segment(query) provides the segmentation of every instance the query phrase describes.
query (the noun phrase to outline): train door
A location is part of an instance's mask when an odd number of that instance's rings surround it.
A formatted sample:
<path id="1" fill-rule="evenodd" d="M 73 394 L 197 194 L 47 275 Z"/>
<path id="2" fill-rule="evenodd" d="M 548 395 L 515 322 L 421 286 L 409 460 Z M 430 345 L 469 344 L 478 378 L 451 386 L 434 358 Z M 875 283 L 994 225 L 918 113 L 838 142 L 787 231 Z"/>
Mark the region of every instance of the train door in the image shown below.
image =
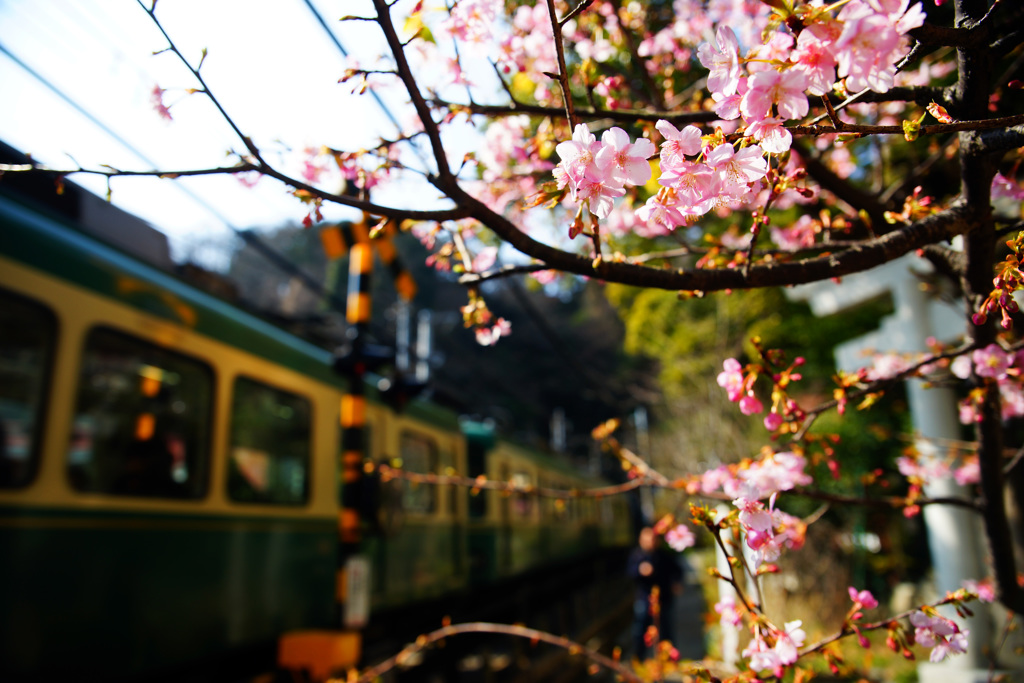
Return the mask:
<path id="1" fill-rule="evenodd" d="M 489 516 L 497 513 L 489 511 L 489 501 L 493 500 L 494 493 L 481 490 L 475 490 L 467 488 L 463 494 L 466 498 L 467 519 L 466 523 L 467 567 L 469 584 L 485 583 L 493 579 L 497 571 L 497 552 L 496 535 L 490 525 Z M 494 443 L 493 429 L 482 423 L 467 421 L 461 425 L 466 445 L 466 469 L 468 476 L 475 479 L 481 476 L 488 476 L 487 465 L 487 456 Z"/>
<path id="2" fill-rule="evenodd" d="M 513 562 L 513 534 L 511 510 L 512 497 L 506 493 L 500 496 L 497 500 L 498 514 L 497 529 L 499 549 L 498 554 L 498 571 L 502 574 L 510 573 Z M 497 467 L 494 475 L 497 481 L 502 483 L 509 482 L 511 478 L 510 464 L 503 459 L 496 463 Z"/>

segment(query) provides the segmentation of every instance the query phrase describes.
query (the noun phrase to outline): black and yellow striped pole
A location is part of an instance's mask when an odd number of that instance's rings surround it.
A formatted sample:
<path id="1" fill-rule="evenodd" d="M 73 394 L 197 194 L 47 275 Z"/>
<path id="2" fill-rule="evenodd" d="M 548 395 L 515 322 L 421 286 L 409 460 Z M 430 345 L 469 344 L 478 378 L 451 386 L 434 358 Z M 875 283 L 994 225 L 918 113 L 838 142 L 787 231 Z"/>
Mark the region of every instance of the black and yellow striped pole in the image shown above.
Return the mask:
<path id="1" fill-rule="evenodd" d="M 351 246 L 346 315 L 349 339 L 346 367 L 349 381 L 346 393 L 342 396 L 340 415 L 342 438 L 340 473 L 341 505 L 338 522 L 339 538 L 338 597 L 339 613 L 345 625 L 353 628 L 362 625 L 364 609 L 354 609 L 350 601 L 355 600 L 351 561 L 358 555 L 361 538 L 362 483 L 365 445 L 366 419 L 365 375 L 367 371 L 366 340 L 371 311 L 371 281 L 373 254 L 369 243 L 361 242 Z"/>
<path id="2" fill-rule="evenodd" d="M 348 381 L 340 404 L 341 447 L 339 483 L 341 505 L 338 520 L 338 556 L 335 597 L 340 630 L 312 630 L 288 632 L 279 640 L 278 663 L 281 668 L 322 680 L 344 669 L 358 665 L 361 655 L 361 629 L 366 625 L 369 614 L 369 562 L 360 554 L 363 462 L 366 442 L 366 400 L 364 386 L 366 372 L 379 353 L 367 349 L 367 331 L 371 308 L 371 277 L 373 253 L 368 241 L 351 244 L 346 318 L 349 324 L 347 346 L 335 359 L 335 369 L 345 375 Z"/>
<path id="3" fill-rule="evenodd" d="M 416 296 L 417 286 L 411 275 L 400 262 L 393 240 L 397 231 L 395 223 L 390 221 L 383 226 L 381 234 L 373 239 L 370 238 L 370 230 L 366 221 L 353 224 L 349 223 L 325 226 L 319 233 L 324 252 L 330 261 L 343 257 L 355 244 L 371 244 L 390 273 L 397 292 L 404 301 L 409 302 Z"/>

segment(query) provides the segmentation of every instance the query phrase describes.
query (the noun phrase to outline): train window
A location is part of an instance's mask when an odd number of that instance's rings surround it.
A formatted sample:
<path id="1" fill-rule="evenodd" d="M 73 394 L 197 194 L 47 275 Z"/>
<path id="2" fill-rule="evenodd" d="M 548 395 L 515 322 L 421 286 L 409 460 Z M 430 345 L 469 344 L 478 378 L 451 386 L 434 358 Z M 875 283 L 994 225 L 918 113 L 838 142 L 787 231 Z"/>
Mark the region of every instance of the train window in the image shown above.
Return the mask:
<path id="1" fill-rule="evenodd" d="M 283 505 L 301 505 L 308 501 L 311 442 L 311 405 L 307 399 L 240 376 L 234 384 L 228 480 L 228 496 L 237 502 Z"/>
<path id="2" fill-rule="evenodd" d="M 0 488 L 20 488 L 28 485 L 36 472 L 47 382 L 56 338 L 57 323 L 53 314 L 45 306 L 0 289 Z"/>
<path id="3" fill-rule="evenodd" d="M 211 368 L 201 361 L 107 328 L 93 328 L 87 336 L 82 360 L 76 407 L 68 455 L 68 474 L 73 487 L 80 491 L 122 495 L 169 498 L 199 498 L 206 493 L 214 377 Z"/>
<path id="4" fill-rule="evenodd" d="M 437 446 L 433 439 L 411 432 L 402 432 L 400 443 L 401 466 L 403 470 L 418 473 L 435 473 L 438 465 L 438 457 Z M 414 514 L 430 514 L 437 509 L 437 486 L 430 484 L 416 484 L 405 481 L 403 497 L 403 511 Z"/>

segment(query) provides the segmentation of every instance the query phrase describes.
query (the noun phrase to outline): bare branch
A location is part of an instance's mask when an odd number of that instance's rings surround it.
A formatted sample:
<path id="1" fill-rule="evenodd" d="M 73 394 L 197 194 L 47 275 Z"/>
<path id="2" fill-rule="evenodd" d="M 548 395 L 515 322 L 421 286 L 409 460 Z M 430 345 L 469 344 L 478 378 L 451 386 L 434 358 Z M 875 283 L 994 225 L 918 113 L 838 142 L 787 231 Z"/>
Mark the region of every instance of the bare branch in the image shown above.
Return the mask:
<path id="1" fill-rule="evenodd" d="M 370 683 L 418 653 L 438 642 L 456 636 L 471 633 L 482 633 L 506 635 L 529 640 L 535 642 L 543 642 L 566 650 L 572 654 L 577 654 L 613 672 L 624 680 L 634 683 L 644 683 L 643 679 L 633 672 L 630 667 L 570 639 L 523 626 L 480 622 L 473 622 L 446 626 L 418 637 L 414 643 L 407 646 L 397 654 L 381 663 L 365 670 L 357 677 L 349 677 L 345 679 L 331 679 L 333 683 Z M 714 676 L 706 680 L 719 681 Z"/>

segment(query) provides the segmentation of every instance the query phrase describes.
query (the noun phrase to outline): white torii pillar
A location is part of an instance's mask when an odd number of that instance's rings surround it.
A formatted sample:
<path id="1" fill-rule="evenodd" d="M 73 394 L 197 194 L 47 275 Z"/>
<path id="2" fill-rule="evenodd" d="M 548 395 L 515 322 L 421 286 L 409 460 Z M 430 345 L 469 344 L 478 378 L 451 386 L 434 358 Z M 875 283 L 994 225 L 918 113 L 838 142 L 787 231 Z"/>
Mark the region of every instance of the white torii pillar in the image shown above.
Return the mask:
<path id="1" fill-rule="evenodd" d="M 850 373 L 866 365 L 866 353 L 872 351 L 906 353 L 926 352 L 927 337 L 949 341 L 961 336 L 965 329 L 964 313 L 926 294 L 912 271 L 931 272 L 931 265 L 926 261 L 911 254 L 872 270 L 845 277 L 840 284 L 830 282 L 799 286 L 787 291 L 791 298 L 808 301 L 818 317 L 837 313 L 887 292 L 891 293 L 895 307 L 894 314 L 885 318 L 877 331 L 841 345 L 835 351 L 837 368 Z M 934 570 L 935 587 L 940 597 L 961 587 L 964 580 L 982 578 L 986 575 L 981 521 L 974 513 L 954 506 L 929 505 L 923 511 Z M 961 438 L 955 394 L 947 388 L 925 388 L 919 379 L 906 382 L 909 406 L 920 453 L 928 457 L 943 459 L 947 449 L 940 444 Z M 971 683 L 988 680 L 989 674 L 983 650 L 992 644 L 990 614 L 976 605 L 971 607 L 975 614 L 965 626 L 970 629 L 968 653 L 946 659 L 942 664 L 921 663 L 918 671 L 920 683 Z M 924 493 L 930 498 L 970 495 L 950 476 L 926 485 Z M 946 616 L 955 616 L 953 609 Z"/>

